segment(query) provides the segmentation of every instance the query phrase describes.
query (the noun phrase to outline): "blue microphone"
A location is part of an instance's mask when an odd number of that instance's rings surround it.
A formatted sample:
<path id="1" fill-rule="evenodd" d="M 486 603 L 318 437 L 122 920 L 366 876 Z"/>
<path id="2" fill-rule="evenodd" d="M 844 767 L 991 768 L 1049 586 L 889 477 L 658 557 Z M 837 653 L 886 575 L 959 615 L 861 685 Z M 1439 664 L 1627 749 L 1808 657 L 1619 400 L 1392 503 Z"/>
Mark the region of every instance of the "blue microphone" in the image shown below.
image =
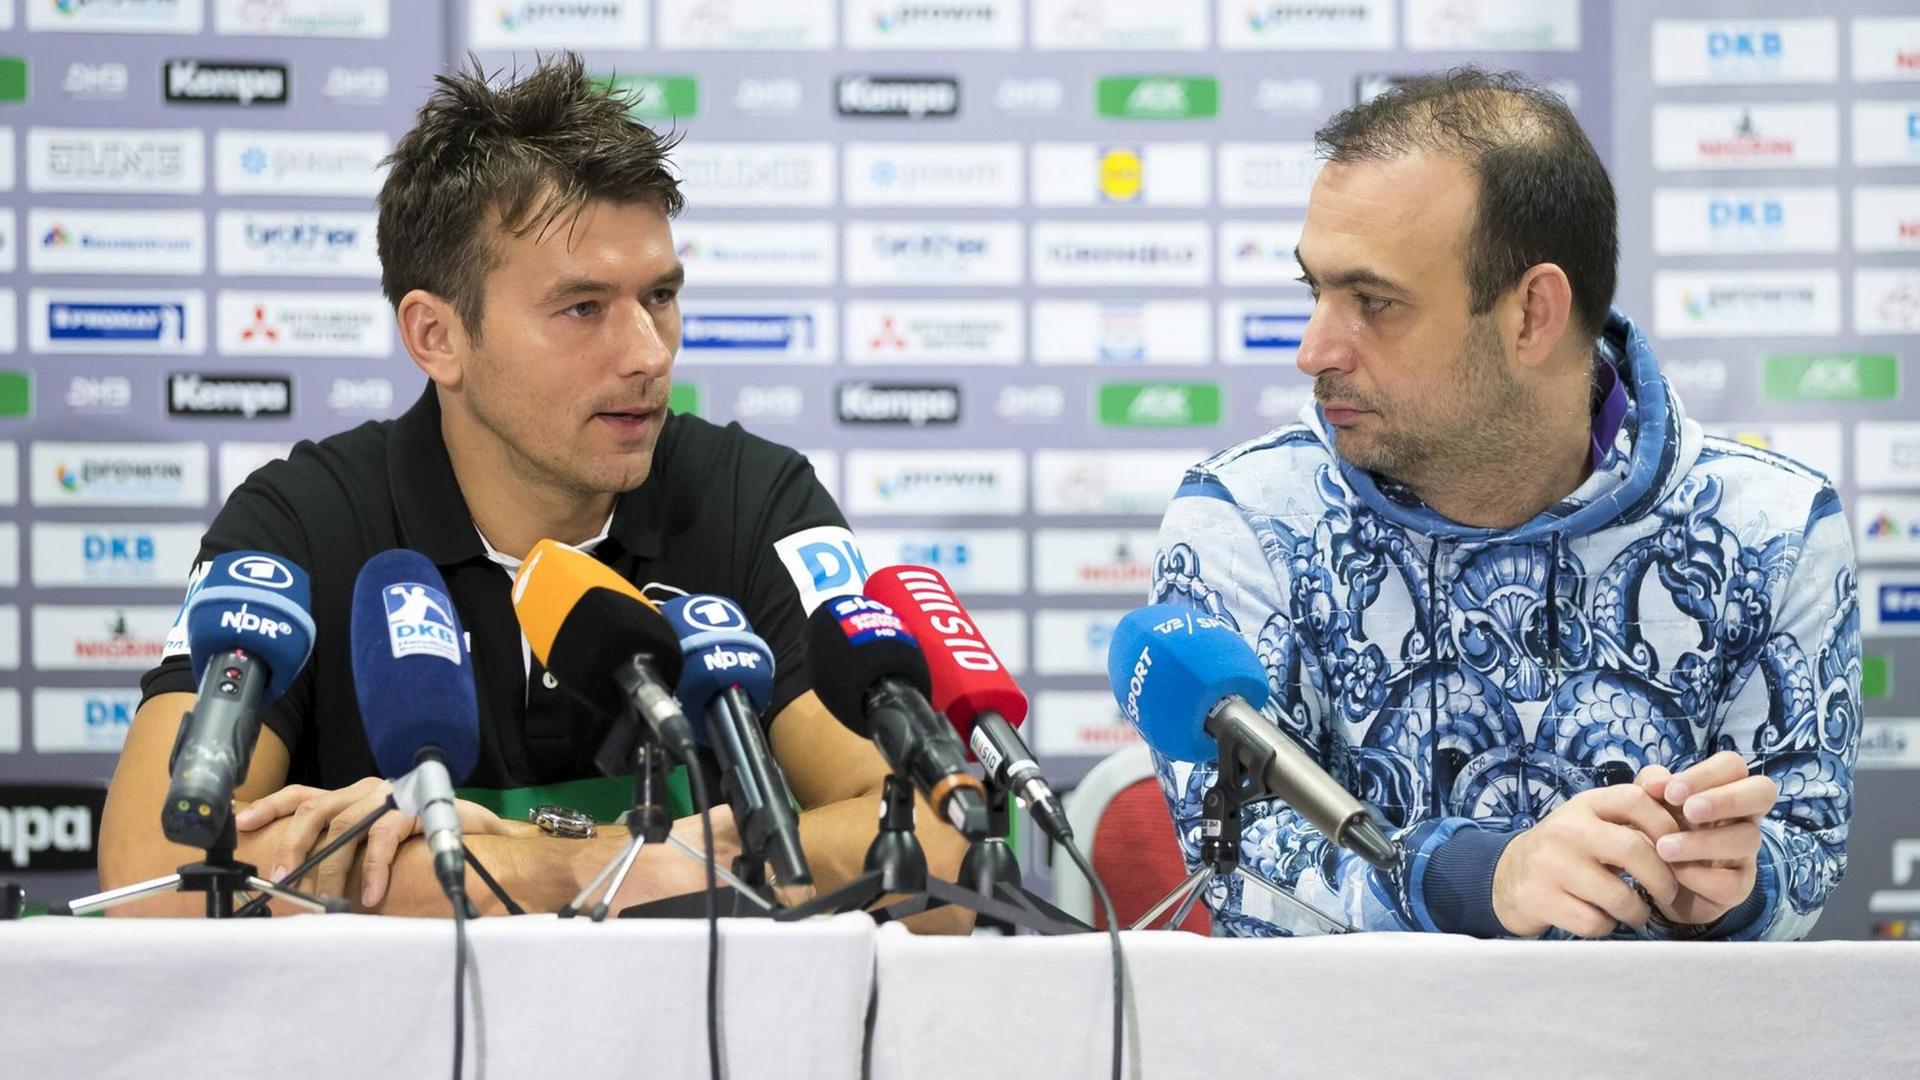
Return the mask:
<path id="1" fill-rule="evenodd" d="M 1194 763 L 1217 762 L 1222 741 L 1230 747 L 1241 770 L 1267 794 L 1287 801 L 1334 843 L 1350 849 L 1381 870 L 1396 867 L 1402 854 L 1401 846 L 1384 832 L 1373 812 L 1330 777 L 1323 768 L 1259 711 L 1269 698 L 1266 672 L 1250 646 L 1223 622 L 1187 607 L 1160 603 L 1125 614 L 1111 637 L 1108 659 L 1109 683 L 1121 710 L 1151 749 L 1172 760 Z"/>
<path id="2" fill-rule="evenodd" d="M 770 703 L 774 682 L 774 663 L 770 648 L 751 629 L 744 612 L 732 601 L 713 595 L 691 595 L 672 599 L 661 610 L 678 637 L 684 660 L 675 693 L 699 743 L 715 750 L 720 760 L 722 783 L 746 852 L 765 852 L 782 884 L 807 884 L 812 880 L 800 841 L 793 799 L 784 776 L 767 745 L 759 718 Z"/>
<path id="3" fill-rule="evenodd" d="M 191 667 L 200 688 L 193 709 L 183 718 L 170 759 L 171 782 L 162 810 L 163 833 L 169 841 L 211 850 L 230 827 L 233 791 L 246 775 L 259 732 L 259 710 L 283 695 L 311 654 L 315 626 L 308 611 L 310 590 L 307 574 L 290 561 L 261 552 L 241 551 L 218 555 L 188 599 L 183 614 Z"/>
<path id="4" fill-rule="evenodd" d="M 457 905 L 465 893 L 464 858 L 453 787 L 469 778 L 479 757 L 478 712 L 470 652 L 443 579 L 433 563 L 418 553 L 401 548 L 378 553 L 363 566 L 354 585 L 351 620 L 352 676 L 366 736 L 382 775 L 394 782 L 397 808 L 420 819 L 441 887 Z"/>

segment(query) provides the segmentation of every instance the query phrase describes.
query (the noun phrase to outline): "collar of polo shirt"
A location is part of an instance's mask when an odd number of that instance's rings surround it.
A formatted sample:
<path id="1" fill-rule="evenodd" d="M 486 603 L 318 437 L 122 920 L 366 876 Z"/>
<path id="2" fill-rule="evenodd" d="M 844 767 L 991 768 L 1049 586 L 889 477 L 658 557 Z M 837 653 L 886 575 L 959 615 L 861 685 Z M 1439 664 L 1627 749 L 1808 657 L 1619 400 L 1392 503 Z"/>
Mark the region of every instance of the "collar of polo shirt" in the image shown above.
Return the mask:
<path id="1" fill-rule="evenodd" d="M 459 487 L 441 432 L 441 412 L 434 383 L 429 382 L 419 400 L 395 421 L 390 433 L 389 474 L 404 544 L 444 567 L 482 558 L 506 565 L 473 525 L 471 515 Z M 609 538 L 630 554 L 645 559 L 659 555 L 665 515 L 652 473 L 639 487 L 616 497 L 612 514 L 599 536 L 581 546 L 587 550 Z M 656 465 L 666 444 L 671 413 L 656 452 Z"/>

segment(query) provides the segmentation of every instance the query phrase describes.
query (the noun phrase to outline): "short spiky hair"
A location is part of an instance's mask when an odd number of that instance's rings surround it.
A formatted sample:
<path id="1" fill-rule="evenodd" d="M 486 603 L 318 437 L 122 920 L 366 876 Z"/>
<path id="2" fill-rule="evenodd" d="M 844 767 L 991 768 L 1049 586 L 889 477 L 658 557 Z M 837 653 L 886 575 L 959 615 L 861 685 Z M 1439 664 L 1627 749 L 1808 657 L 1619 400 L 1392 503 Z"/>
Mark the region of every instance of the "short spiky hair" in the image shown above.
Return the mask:
<path id="1" fill-rule="evenodd" d="M 1514 73 L 1489 73 L 1470 66 L 1405 80 L 1385 93 L 1333 116 L 1315 135 L 1322 156 L 1343 163 L 1387 159 L 1422 152 L 1462 162 L 1474 171 L 1480 184 L 1476 216 L 1468 230 L 1465 270 L 1472 314 L 1482 314 L 1532 266 L 1550 261 L 1568 274 L 1574 317 L 1585 332 L 1596 337 L 1605 323 L 1616 285 L 1618 251 L 1616 197 L 1603 163 L 1563 100 Z"/>
<path id="2" fill-rule="evenodd" d="M 377 245 L 384 293 L 395 307 L 408 292 L 419 288 L 450 301 L 472 339 L 480 339 L 485 278 L 501 260 L 489 234 L 490 215 L 497 213 L 500 226 L 515 237 L 546 228 L 592 202 L 651 203 L 672 217 L 683 207 L 677 180 L 668 169 L 667 155 L 676 142 L 629 118 L 630 96 L 588 78 L 579 56 L 569 52 L 539 60 L 529 74 L 496 87 L 472 57 L 468 68 L 435 77 L 438 86 L 417 114 L 417 121 L 386 160 L 391 169 L 378 196 Z"/>

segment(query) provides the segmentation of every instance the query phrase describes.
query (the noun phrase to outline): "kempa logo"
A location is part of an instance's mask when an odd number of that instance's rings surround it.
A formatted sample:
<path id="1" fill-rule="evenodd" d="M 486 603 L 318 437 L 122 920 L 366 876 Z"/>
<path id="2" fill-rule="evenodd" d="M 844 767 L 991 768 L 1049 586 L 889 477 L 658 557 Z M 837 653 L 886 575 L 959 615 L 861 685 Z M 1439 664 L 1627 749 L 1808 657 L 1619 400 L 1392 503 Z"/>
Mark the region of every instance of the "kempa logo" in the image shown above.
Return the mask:
<path id="1" fill-rule="evenodd" d="M 955 384 L 877 384 L 861 381 L 840 384 L 838 395 L 838 415 L 842 423 L 905 425 L 917 427 L 933 424 L 948 425 L 957 423 L 961 414 L 961 389 Z"/>
<path id="2" fill-rule="evenodd" d="M 181 373 L 168 376 L 168 412 L 176 416 L 239 416 L 250 419 L 258 416 L 285 417 L 292 414 L 292 384 L 290 378 L 279 376 L 211 376 L 194 373 Z"/>
<path id="3" fill-rule="evenodd" d="M 64 795 L 72 792 L 48 788 L 21 788 L 0 795 L 10 801 L 23 795 L 34 800 L 34 805 L 0 805 L 0 851 L 6 852 L 10 863 L 17 870 L 89 869 L 95 865 L 93 858 L 96 810 L 104 801 L 104 792 L 99 793 L 93 804 L 67 804 L 49 805 L 48 795 Z M 50 853 L 57 853 L 53 859 L 35 858 Z"/>
<path id="4" fill-rule="evenodd" d="M 958 80 L 951 77 L 902 77 L 850 75 L 839 78 L 837 93 L 837 111 L 844 116 L 904 116 L 917 120 L 930 116 L 951 117 L 959 112 L 960 93 Z"/>
<path id="5" fill-rule="evenodd" d="M 249 64 L 208 62 L 189 59 L 170 59 L 163 66 L 163 85 L 165 100 L 172 102 L 201 103 L 231 103 L 246 106 L 256 104 L 286 104 L 287 98 L 288 67 L 280 64 Z"/>

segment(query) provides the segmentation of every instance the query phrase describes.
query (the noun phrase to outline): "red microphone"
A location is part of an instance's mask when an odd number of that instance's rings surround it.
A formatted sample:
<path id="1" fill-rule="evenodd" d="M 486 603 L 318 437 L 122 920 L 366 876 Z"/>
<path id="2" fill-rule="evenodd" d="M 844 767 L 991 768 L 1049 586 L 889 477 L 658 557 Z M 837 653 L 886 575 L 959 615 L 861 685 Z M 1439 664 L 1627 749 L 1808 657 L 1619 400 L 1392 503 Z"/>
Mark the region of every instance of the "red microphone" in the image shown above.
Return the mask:
<path id="1" fill-rule="evenodd" d="M 891 566 L 868 575 L 864 594 L 892 608 L 921 646 L 933 681 L 930 703 L 946 717 L 985 768 L 990 782 L 1003 791 L 1012 790 L 1053 840 L 1070 844 L 1072 832 L 1063 807 L 1016 729 L 1026 717 L 1029 702 L 955 596 L 945 578 L 933 569 L 917 566 Z"/>

